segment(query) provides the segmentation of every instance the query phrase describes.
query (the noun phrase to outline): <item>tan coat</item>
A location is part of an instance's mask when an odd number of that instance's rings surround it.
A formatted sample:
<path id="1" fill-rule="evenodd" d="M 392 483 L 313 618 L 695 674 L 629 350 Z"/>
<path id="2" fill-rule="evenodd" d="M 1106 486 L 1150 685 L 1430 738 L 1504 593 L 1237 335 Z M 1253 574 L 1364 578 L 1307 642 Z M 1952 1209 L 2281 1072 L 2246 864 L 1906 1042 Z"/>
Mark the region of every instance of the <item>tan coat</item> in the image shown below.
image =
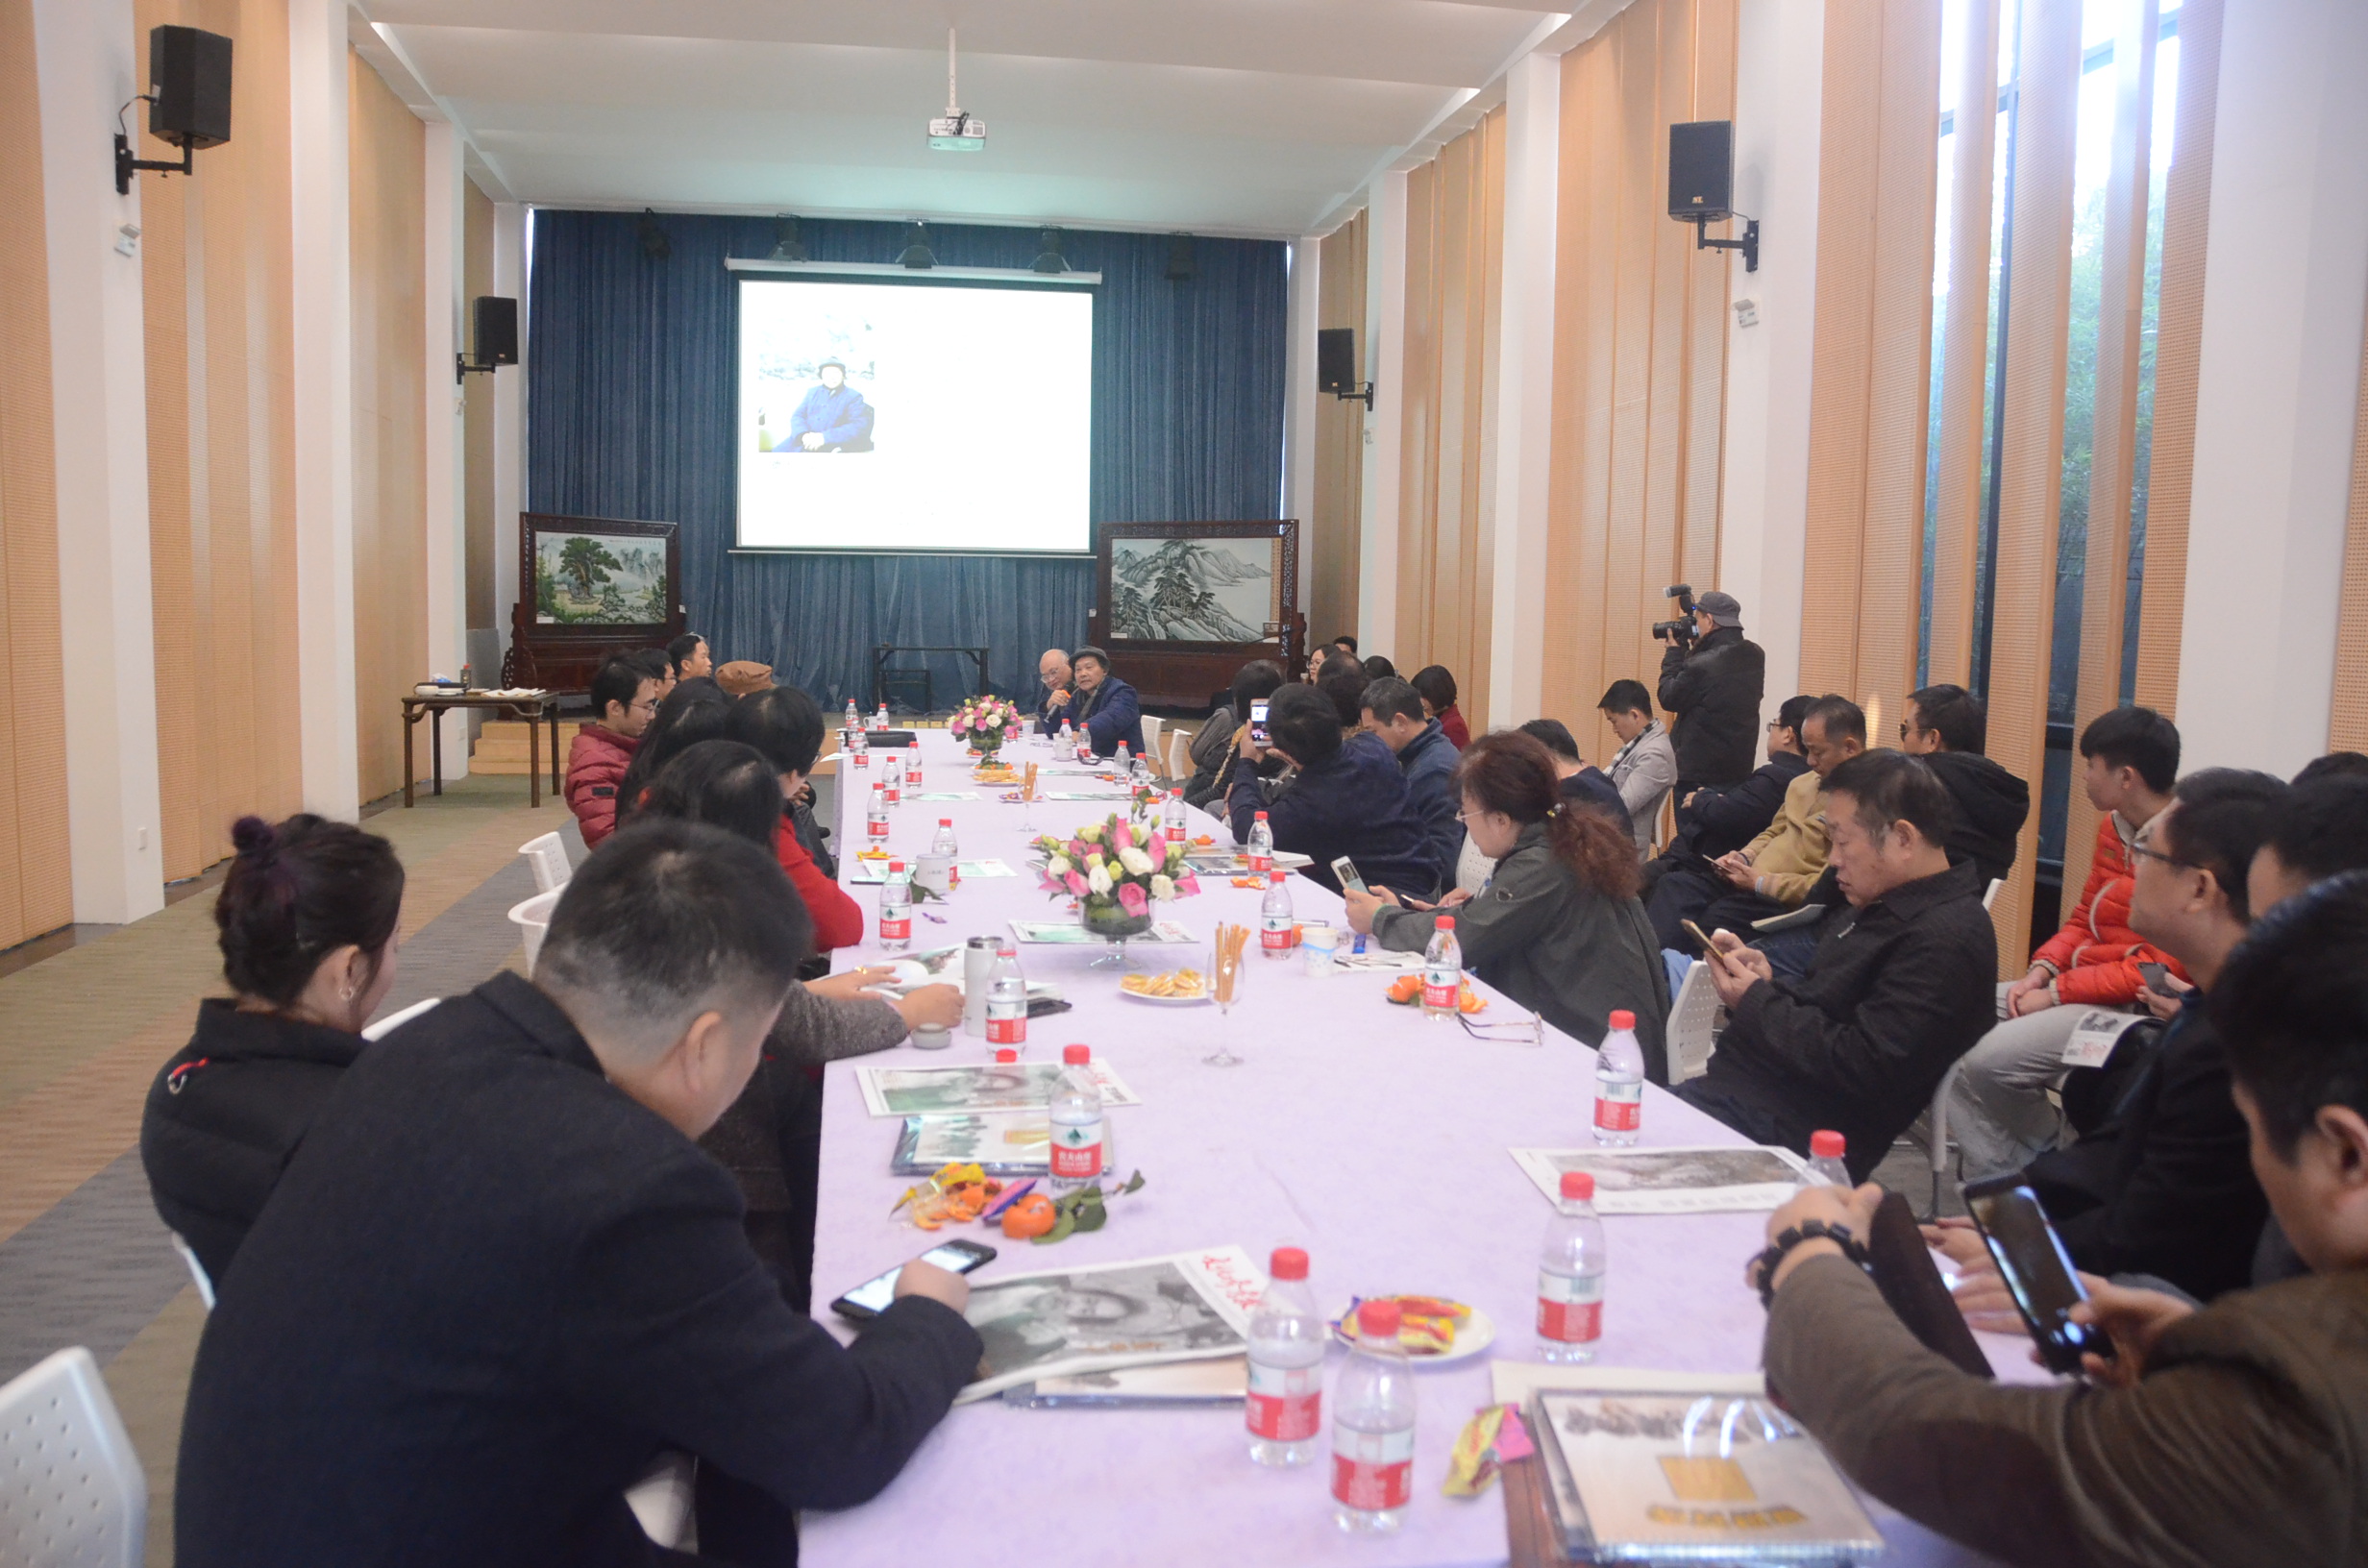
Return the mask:
<path id="1" fill-rule="evenodd" d="M 1823 779 L 1813 770 L 1797 775 L 1787 788 L 1783 803 L 1771 823 L 1741 851 L 1760 876 L 1756 891 L 1780 903 L 1800 904 L 1824 870 L 1829 851 Z"/>
<path id="2" fill-rule="evenodd" d="M 2230 1295 L 2165 1331 L 2138 1385 L 2125 1390 L 2080 1385 L 2008 1386 L 1969 1377 L 1914 1340 L 1861 1269 L 1834 1257 L 1802 1263 L 1779 1292 L 1767 1328 L 1764 1360 L 1770 1385 L 1859 1485 L 1920 1523 L 2009 1563 L 2037 1568 L 2325 1568 L 2368 1562 L 2368 1270 L 2309 1277 Z"/>

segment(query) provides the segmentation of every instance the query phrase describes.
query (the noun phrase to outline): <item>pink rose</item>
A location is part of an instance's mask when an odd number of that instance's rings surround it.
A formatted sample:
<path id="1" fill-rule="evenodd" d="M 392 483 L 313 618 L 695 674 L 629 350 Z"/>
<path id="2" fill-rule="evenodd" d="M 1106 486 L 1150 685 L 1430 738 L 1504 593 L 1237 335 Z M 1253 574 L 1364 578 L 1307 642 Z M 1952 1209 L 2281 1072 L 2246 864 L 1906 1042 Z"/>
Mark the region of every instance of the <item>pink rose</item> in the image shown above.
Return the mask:
<path id="1" fill-rule="evenodd" d="M 1174 879 L 1179 897 L 1196 895 L 1200 891 L 1196 874 L 1188 870 Z"/>
<path id="2" fill-rule="evenodd" d="M 1122 883 L 1117 890 L 1117 895 L 1122 906 L 1129 916 L 1139 917 L 1147 912 L 1148 899 L 1143 888 L 1138 883 Z"/>
<path id="3" fill-rule="evenodd" d="M 1116 827 L 1115 847 L 1122 849 L 1135 847 L 1135 842 L 1131 828 L 1125 822 L 1119 822 Z"/>
<path id="4" fill-rule="evenodd" d="M 1087 879 L 1080 873 L 1072 870 L 1065 877 L 1065 884 L 1070 894 L 1075 896 L 1083 896 L 1088 890 Z"/>
<path id="5" fill-rule="evenodd" d="M 1165 861 L 1167 850 L 1167 840 L 1163 830 L 1154 830 L 1149 836 L 1145 845 L 1147 852 L 1155 864 Z"/>

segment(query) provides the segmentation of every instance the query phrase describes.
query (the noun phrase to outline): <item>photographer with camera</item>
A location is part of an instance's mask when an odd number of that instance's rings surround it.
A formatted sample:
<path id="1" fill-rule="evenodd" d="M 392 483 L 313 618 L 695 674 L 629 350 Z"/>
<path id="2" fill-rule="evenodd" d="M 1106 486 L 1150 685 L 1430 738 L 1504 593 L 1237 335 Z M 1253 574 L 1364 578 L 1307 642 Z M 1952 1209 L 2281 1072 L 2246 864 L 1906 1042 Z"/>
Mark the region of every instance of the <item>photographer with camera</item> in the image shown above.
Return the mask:
<path id="1" fill-rule="evenodd" d="M 1725 592 L 1714 591 L 1695 599 L 1689 584 L 1677 584 L 1665 592 L 1678 602 L 1682 618 L 1652 625 L 1653 637 L 1666 643 L 1657 695 L 1660 706 L 1676 716 L 1670 729 L 1679 772 L 1674 796 L 1681 803 L 1699 787 L 1738 785 L 1751 773 L 1757 759 L 1764 671 L 1764 651 L 1742 635 L 1739 602 Z"/>

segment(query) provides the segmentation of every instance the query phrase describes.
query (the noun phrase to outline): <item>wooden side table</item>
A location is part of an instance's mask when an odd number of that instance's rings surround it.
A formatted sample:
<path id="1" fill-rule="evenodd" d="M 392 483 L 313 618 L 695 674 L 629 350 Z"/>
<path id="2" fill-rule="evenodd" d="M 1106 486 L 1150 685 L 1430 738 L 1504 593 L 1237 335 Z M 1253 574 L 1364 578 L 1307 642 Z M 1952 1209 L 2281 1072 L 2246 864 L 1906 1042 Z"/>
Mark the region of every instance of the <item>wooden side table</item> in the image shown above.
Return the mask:
<path id="1" fill-rule="evenodd" d="M 413 728 L 419 720 L 457 709 L 486 709 L 525 720 L 529 723 L 530 808 L 540 807 L 542 789 L 541 726 L 548 721 L 551 751 L 551 792 L 556 797 L 562 791 L 562 758 L 559 741 L 559 708 L 562 692 L 543 691 L 524 696 L 498 696 L 481 690 L 447 695 L 415 694 L 403 697 L 405 808 L 414 805 Z M 440 723 L 431 723 L 432 794 L 441 796 L 442 784 Z"/>

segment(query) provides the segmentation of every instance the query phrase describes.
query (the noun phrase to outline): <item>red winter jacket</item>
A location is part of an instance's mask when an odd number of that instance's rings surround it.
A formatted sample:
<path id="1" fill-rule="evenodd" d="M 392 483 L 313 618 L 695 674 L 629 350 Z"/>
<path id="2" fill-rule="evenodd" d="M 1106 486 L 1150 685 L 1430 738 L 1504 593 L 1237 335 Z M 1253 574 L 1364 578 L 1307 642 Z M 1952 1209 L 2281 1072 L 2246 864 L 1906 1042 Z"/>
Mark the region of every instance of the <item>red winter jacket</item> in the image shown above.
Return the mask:
<path id="1" fill-rule="evenodd" d="M 2137 967 L 2142 963 L 2160 963 L 2183 981 L 2189 977 L 2178 962 L 2149 944 L 2128 926 L 2135 866 L 2110 812 L 2099 823 L 2090 871 L 2082 896 L 2059 933 L 2034 954 L 2034 962 L 2057 970 L 2056 994 L 2065 1004 L 2124 1005 L 2134 1001 L 2143 982 Z"/>
<path id="2" fill-rule="evenodd" d="M 777 832 L 777 856 L 806 907 L 814 927 L 813 947 L 818 954 L 861 943 L 864 936 L 864 917 L 860 906 L 834 882 L 826 876 L 798 839 L 788 819 L 784 817 Z"/>
<path id="3" fill-rule="evenodd" d="M 616 828 L 617 790 L 639 743 L 637 738 L 623 736 L 600 723 L 581 725 L 571 746 L 563 793 L 567 804 L 578 820 L 587 850 L 599 846 Z"/>

